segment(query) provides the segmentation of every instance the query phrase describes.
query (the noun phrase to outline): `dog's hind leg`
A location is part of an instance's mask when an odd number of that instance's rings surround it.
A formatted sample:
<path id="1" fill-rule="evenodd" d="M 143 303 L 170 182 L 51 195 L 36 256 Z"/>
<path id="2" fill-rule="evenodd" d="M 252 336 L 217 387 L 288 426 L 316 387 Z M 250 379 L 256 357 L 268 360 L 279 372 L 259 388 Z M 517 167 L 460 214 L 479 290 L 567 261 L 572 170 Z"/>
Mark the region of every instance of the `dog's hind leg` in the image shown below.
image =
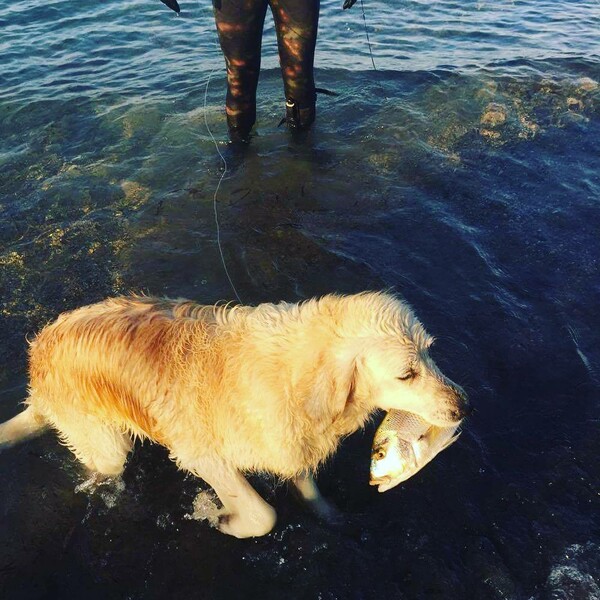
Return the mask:
<path id="1" fill-rule="evenodd" d="M 128 454 L 132 447 L 132 440 L 130 435 L 120 430 L 116 425 L 107 423 L 95 417 L 77 414 L 71 414 L 67 416 L 56 416 L 51 423 L 57 430 L 62 441 L 88 469 L 93 472 L 112 477 L 118 476 L 122 473 Z"/>
<path id="2" fill-rule="evenodd" d="M 292 482 L 296 489 L 311 511 L 318 517 L 330 524 L 337 524 L 340 520 L 340 514 L 336 507 L 324 498 L 320 492 L 313 477 L 309 473 L 304 473 L 293 478 Z"/>
<path id="3" fill-rule="evenodd" d="M 240 472 L 228 466 L 223 461 L 203 459 L 186 462 L 182 461 L 180 457 L 175 457 L 179 466 L 190 471 L 208 483 L 215 491 L 223 505 L 223 509 L 219 519 L 219 530 L 226 534 L 241 538 L 261 536 L 270 532 L 274 527 L 276 520 L 276 512 L 254 489 Z"/>
<path id="4" fill-rule="evenodd" d="M 45 420 L 31 405 L 22 412 L 5 423 L 0 424 L 0 450 L 7 448 L 26 439 L 42 433 L 48 425 Z"/>

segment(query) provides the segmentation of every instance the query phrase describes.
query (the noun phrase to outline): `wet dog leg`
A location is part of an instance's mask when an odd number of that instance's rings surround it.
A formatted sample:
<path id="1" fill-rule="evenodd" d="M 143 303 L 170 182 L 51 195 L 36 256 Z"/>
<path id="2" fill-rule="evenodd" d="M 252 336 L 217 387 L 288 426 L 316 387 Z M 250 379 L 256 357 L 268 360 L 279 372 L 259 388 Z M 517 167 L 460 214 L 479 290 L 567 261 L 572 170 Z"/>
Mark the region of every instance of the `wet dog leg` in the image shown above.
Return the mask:
<path id="1" fill-rule="evenodd" d="M 326 522 L 332 524 L 337 524 L 340 519 L 340 514 L 336 507 L 324 498 L 321 494 L 312 475 L 305 473 L 294 478 L 292 481 L 295 487 L 312 512 L 322 519 Z"/>
<path id="2" fill-rule="evenodd" d="M 177 461 L 180 466 L 190 471 L 208 483 L 215 491 L 223 505 L 223 509 L 219 519 L 219 529 L 224 533 L 240 538 L 261 536 L 270 532 L 274 527 L 276 520 L 276 512 L 254 489 L 240 472 L 217 460 L 200 459 L 190 464 L 186 464 L 180 460 Z"/>

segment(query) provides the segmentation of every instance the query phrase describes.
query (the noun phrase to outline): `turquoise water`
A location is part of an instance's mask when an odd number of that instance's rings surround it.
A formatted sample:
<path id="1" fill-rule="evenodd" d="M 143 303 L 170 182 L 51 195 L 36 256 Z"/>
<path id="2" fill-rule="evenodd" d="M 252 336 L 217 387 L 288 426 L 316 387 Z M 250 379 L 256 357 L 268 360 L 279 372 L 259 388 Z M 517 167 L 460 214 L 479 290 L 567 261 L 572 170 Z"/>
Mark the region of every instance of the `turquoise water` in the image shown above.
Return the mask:
<path id="1" fill-rule="evenodd" d="M 372 427 L 350 438 L 320 476 L 320 486 L 345 515 L 346 525 L 334 531 L 310 518 L 280 485 L 268 480 L 256 483 L 281 514 L 273 535 L 244 543 L 222 537 L 204 524 L 187 518 L 200 483 L 177 472 L 160 448 L 138 447 L 125 474 L 125 487 L 88 495 L 74 492 L 82 473 L 51 435 L 0 455 L 0 598 L 246 598 L 522 598 L 559 599 L 600 598 L 599 443 L 599 325 L 600 3 L 596 1 L 364 2 L 376 71 L 372 66 L 360 5 L 342 12 L 340 2 L 323 2 L 316 61 L 318 85 L 339 92 L 338 98 L 319 97 L 317 124 L 305 138 L 293 139 L 278 124 L 285 111 L 272 22 L 266 20 L 256 136 L 244 156 L 229 148 L 223 111 L 225 79 L 209 4 L 182 1 L 180 18 L 157 1 L 57 2 L 0 4 L 0 418 L 9 418 L 24 397 L 26 338 L 63 310 L 133 289 L 209 302 L 233 298 L 216 246 L 213 198 L 223 167 L 207 125 L 229 167 L 217 197 L 224 257 L 243 302 L 297 300 L 320 293 L 391 287 L 406 297 L 438 341 L 433 353 L 445 372 L 467 388 L 478 409 L 458 443 L 409 482 L 381 496 L 366 484 Z"/>

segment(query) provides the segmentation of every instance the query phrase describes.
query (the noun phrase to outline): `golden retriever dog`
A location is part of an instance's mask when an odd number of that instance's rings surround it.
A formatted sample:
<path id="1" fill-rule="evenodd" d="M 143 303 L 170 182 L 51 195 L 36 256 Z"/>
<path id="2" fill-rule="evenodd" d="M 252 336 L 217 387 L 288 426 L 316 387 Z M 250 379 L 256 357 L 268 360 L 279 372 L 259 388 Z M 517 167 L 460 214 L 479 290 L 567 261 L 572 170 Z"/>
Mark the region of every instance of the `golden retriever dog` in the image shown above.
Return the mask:
<path id="1" fill-rule="evenodd" d="M 376 409 L 403 409 L 417 414 L 436 426 L 456 425 L 469 411 L 464 391 L 441 373 L 427 353 L 432 340 L 407 304 L 389 293 L 365 293 L 347 296 L 330 295 L 300 303 L 262 304 L 258 306 L 202 306 L 189 301 L 132 296 L 112 299 L 63 314 L 41 331 L 30 347 L 30 384 L 26 410 L 0 426 L 0 446 L 8 446 L 50 426 L 88 469 L 106 476 L 120 475 L 135 437 L 151 440 L 165 446 L 178 466 L 205 480 L 215 491 L 223 506 L 218 528 L 225 533 L 241 538 L 266 534 L 275 526 L 276 513 L 247 482 L 243 473 L 268 472 L 291 481 L 317 512 L 327 513 L 327 506 L 310 475 L 334 452 L 341 439 L 362 427 Z"/>

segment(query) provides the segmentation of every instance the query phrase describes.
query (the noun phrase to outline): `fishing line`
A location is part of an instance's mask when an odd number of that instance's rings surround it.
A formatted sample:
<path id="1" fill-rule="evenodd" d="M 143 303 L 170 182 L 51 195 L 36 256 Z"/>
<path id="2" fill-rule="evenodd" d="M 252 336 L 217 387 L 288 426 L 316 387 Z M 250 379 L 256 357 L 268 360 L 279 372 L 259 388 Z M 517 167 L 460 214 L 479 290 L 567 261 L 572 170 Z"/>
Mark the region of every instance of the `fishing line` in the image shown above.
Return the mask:
<path id="1" fill-rule="evenodd" d="M 364 5 L 363 0 L 360 0 L 361 7 L 363 19 L 364 27 L 367 41 L 371 60 L 374 70 L 378 70 L 375 64 L 373 53 L 368 30 Z"/>
<path id="2" fill-rule="evenodd" d="M 213 206 L 214 218 L 216 227 L 217 243 L 221 261 L 226 275 L 232 289 L 239 303 L 243 304 L 241 299 L 234 284 L 226 264 L 223 250 L 221 242 L 220 227 L 217 202 L 218 194 L 222 183 L 228 171 L 227 161 L 220 150 L 217 142 L 209 126 L 207 116 L 207 100 L 210 81 L 215 70 L 214 66 L 210 72 L 206 84 L 204 98 L 204 120 L 206 128 L 212 140 L 218 154 L 223 164 L 223 170 L 220 177 L 213 196 Z"/>
<path id="3" fill-rule="evenodd" d="M 208 132 L 223 165 L 223 170 L 220 177 L 213 195 L 213 211 L 216 230 L 216 240 L 221 262 L 227 278 L 235 296 L 239 303 L 243 303 L 238 293 L 228 269 L 225 258 L 221 241 L 221 230 L 218 211 L 218 194 L 222 183 L 228 171 L 228 165 L 209 126 L 207 116 L 207 102 L 209 86 L 216 67 L 213 67 L 210 72 L 206 83 L 204 97 L 204 105 L 203 110 L 205 127 Z M 201 3 L 198 1 L 198 6 L 202 9 Z"/>

